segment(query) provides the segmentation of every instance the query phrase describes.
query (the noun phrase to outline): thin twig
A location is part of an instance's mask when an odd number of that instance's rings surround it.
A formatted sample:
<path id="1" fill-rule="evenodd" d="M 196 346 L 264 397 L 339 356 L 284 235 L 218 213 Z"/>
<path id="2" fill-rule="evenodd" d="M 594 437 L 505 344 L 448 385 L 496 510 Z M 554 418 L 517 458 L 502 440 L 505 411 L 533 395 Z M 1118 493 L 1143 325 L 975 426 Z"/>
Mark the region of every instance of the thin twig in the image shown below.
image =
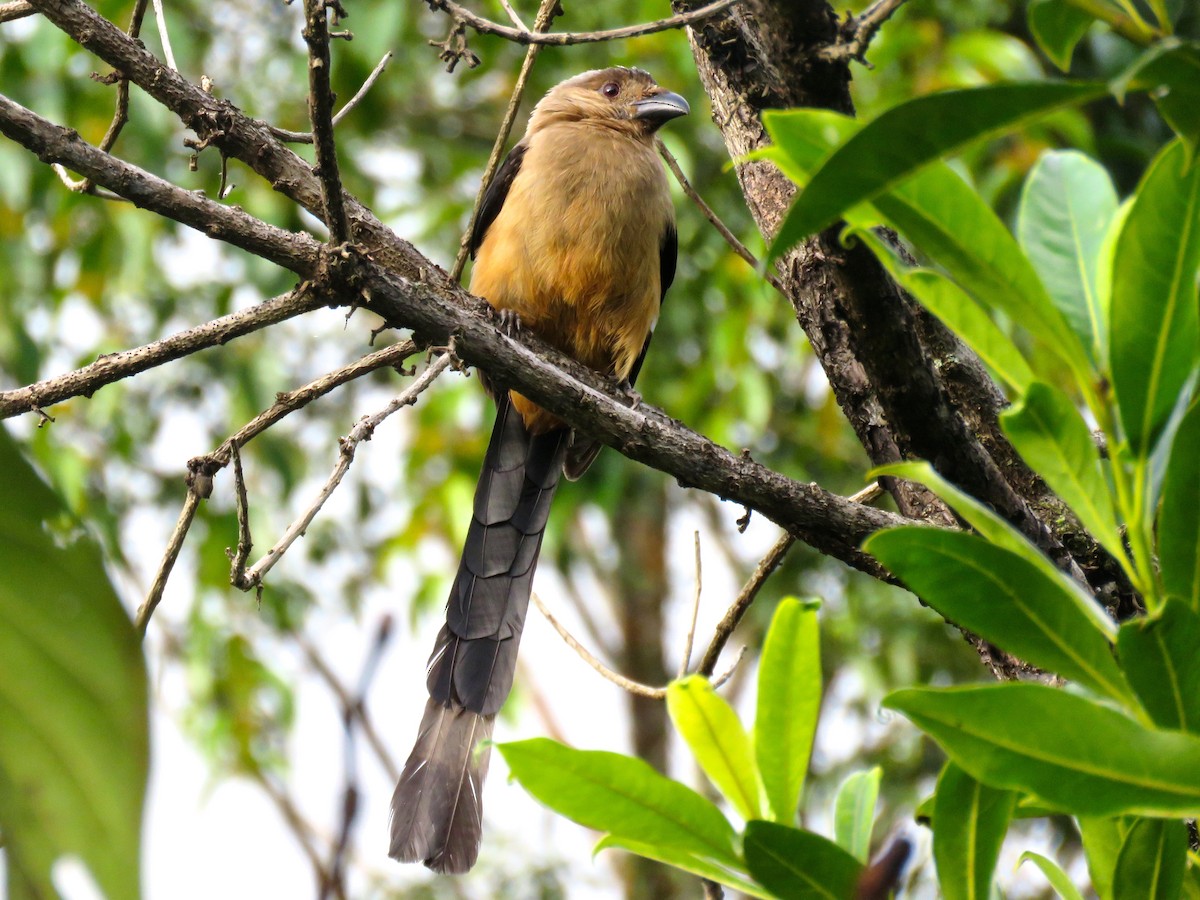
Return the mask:
<path id="1" fill-rule="evenodd" d="M 177 559 L 184 540 L 194 519 L 201 498 L 196 486 L 189 484 L 186 499 L 147 597 L 137 611 L 134 624 L 139 636 L 144 639 L 150 619 L 161 600 L 166 583 Z"/>
<path id="2" fill-rule="evenodd" d="M 184 357 L 327 305 L 328 301 L 321 292 L 298 289 L 247 309 L 239 311 L 140 347 L 102 356 L 92 363 L 72 372 L 0 393 L 0 419 L 44 408 L 77 396 L 90 396 L 100 388 L 144 371 Z"/>
<path id="3" fill-rule="evenodd" d="M 478 33 L 501 37 L 519 44 L 527 45 L 538 44 L 559 46 L 626 39 L 689 26 L 724 11 L 741 0 L 718 0 L 695 10 L 648 23 L 607 30 L 590 32 L 538 32 L 505 26 L 477 15 L 452 0 L 424 0 L 432 9 L 444 11 L 457 22 L 466 25 Z"/>
<path id="4" fill-rule="evenodd" d="M 549 610 L 535 591 L 531 596 L 535 605 L 568 646 L 572 648 L 582 659 L 603 677 L 625 690 L 635 695 L 660 700 L 667 696 L 667 687 L 653 687 L 629 678 L 615 671 L 598 659 L 571 634 Z M 728 669 L 712 681 L 713 687 L 719 687 L 729 680 L 747 651 L 744 647 Z"/>
<path id="5" fill-rule="evenodd" d="M 684 174 L 677 160 L 661 140 L 657 138 L 656 143 L 661 156 L 684 192 L 716 229 L 738 256 L 747 262 L 757 272 L 760 268 L 760 262 L 754 255 L 731 231 L 703 199 Z M 788 296 L 782 283 L 773 272 L 765 271 L 764 278 L 784 296 Z"/>
<path id="6" fill-rule="evenodd" d="M 775 571 L 795 541 L 791 534 L 785 531 L 758 565 L 735 599 L 718 625 L 698 669 L 700 674 L 711 675 L 722 650 L 768 577 Z"/>
<path id="7" fill-rule="evenodd" d="M 867 65 L 865 58 L 865 53 L 874 37 L 880 28 L 903 4 L 906 0 L 877 0 L 859 16 L 849 17 L 841 29 L 841 34 L 836 42 L 822 47 L 816 54 L 817 58 L 830 62 L 834 62 L 852 59 Z"/>
<path id="8" fill-rule="evenodd" d="M 309 86 L 308 105 L 315 150 L 317 173 L 322 186 L 326 223 L 332 244 L 342 244 L 349 238 L 349 228 L 343 198 L 341 178 L 337 161 L 332 119 L 333 96 L 330 71 L 330 37 L 326 11 L 332 10 L 335 16 L 345 15 L 337 0 L 305 0 L 306 25 L 302 34 L 309 48 Z"/>
<path id="9" fill-rule="evenodd" d="M 341 439 L 339 459 L 326 483 L 311 506 L 289 526 L 277 543 L 253 567 L 245 571 L 235 569 L 231 574 L 231 583 L 242 590 L 249 590 L 257 587 L 290 546 L 301 536 L 340 483 L 351 465 L 358 444 L 371 438 L 375 429 L 382 421 L 402 407 L 414 404 L 417 399 L 452 362 L 454 356 L 448 351 L 432 362 L 417 380 L 379 412 L 360 419 L 347 437 Z"/>
<path id="10" fill-rule="evenodd" d="M 5 23 L 26 17 L 34 14 L 38 11 L 26 0 L 12 0 L 12 2 L 0 3 L 0 24 Z"/>
<path id="11" fill-rule="evenodd" d="M 451 279 L 456 282 L 460 280 L 466 263 L 472 234 L 486 193 L 492 182 L 513 126 L 532 68 L 540 49 L 535 43 L 528 48 L 507 107 L 491 151 L 475 200 L 469 222 L 460 241 L 460 247 L 450 274 Z M 543 32 L 551 25 L 560 0 L 542 0 L 535 21 L 535 31 Z"/>
<path id="12" fill-rule="evenodd" d="M 238 545 L 232 558 L 232 564 L 235 571 L 243 571 L 253 546 L 252 536 L 249 526 L 248 497 L 238 443 L 234 440 L 229 446 L 233 467 L 235 486 L 236 515 L 238 523 Z"/>
<path id="13" fill-rule="evenodd" d="M 351 111 L 359 104 L 376 81 L 387 67 L 394 54 L 389 50 L 384 55 L 356 93 L 332 118 L 332 125 L 336 128 L 345 117 Z M 304 143 L 311 144 L 313 140 L 312 132 L 294 132 L 272 126 L 273 133 L 282 140 L 294 143 Z"/>
<path id="14" fill-rule="evenodd" d="M 349 690 L 340 680 L 318 650 L 304 634 L 297 634 L 296 639 L 310 665 L 326 683 L 336 696 L 341 707 L 351 709 L 371 747 L 387 775 L 390 782 L 397 782 L 400 771 L 366 711 L 365 703 L 356 703 Z M 381 640 L 378 632 L 375 640 Z"/>
<path id="15" fill-rule="evenodd" d="M 499 0 L 506 13 L 516 27 L 523 31 L 529 30 L 517 12 L 511 4 L 510 0 Z"/>
<path id="16" fill-rule="evenodd" d="M 690 666 L 700 603 L 702 587 L 701 545 L 699 531 L 694 531 L 694 540 L 695 587 L 688 631 L 677 677 L 683 678 Z"/>
<path id="17" fill-rule="evenodd" d="M 162 43 L 167 64 L 172 70 L 178 71 L 178 67 L 175 60 L 166 24 L 162 0 L 153 0 L 153 4 L 154 8 L 158 32 Z"/>

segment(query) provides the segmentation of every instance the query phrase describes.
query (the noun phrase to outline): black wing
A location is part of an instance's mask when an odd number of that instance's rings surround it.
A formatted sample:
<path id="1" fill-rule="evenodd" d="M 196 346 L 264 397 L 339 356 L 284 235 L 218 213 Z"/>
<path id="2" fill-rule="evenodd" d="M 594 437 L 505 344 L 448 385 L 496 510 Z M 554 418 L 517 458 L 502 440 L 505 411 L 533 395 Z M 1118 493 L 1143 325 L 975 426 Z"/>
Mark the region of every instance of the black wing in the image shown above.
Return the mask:
<path id="1" fill-rule="evenodd" d="M 527 148 L 523 141 L 513 147 L 496 173 L 486 192 L 480 209 L 472 230 L 469 246 L 470 256 L 474 259 L 488 229 L 500 212 L 512 184 L 519 172 Z"/>
<path id="2" fill-rule="evenodd" d="M 673 282 L 676 272 L 678 248 L 678 240 L 676 228 L 673 223 L 668 225 L 660 244 L 660 284 L 661 288 L 660 307 L 667 291 Z M 648 334 L 642 349 L 629 374 L 628 381 L 631 386 L 635 383 L 646 356 L 653 334 L 653 330 Z"/>

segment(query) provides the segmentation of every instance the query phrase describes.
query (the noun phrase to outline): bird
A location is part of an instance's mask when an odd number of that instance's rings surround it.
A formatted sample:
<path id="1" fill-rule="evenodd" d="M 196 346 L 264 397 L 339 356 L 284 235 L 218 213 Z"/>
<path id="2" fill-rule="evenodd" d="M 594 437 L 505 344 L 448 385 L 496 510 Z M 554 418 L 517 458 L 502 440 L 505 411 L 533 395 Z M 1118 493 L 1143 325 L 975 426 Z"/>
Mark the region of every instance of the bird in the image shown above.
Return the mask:
<path id="1" fill-rule="evenodd" d="M 501 328 L 511 334 L 527 330 L 574 359 L 632 389 L 642 365 L 666 290 L 674 279 L 677 251 L 674 211 L 665 173 L 656 151 L 656 133 L 664 123 L 690 112 L 686 98 L 660 87 L 649 73 L 638 68 L 619 66 L 581 73 L 553 87 L 533 108 L 523 138 L 511 149 L 484 196 L 468 242 L 474 265 L 469 289 L 491 305 Z M 573 432 L 562 420 L 515 391 L 496 390 L 481 373 L 498 411 L 475 494 L 472 518 L 441 628 L 427 666 L 428 698 L 416 741 L 392 796 L 389 855 L 400 862 L 420 862 L 437 873 L 463 874 L 475 864 L 482 837 L 482 787 L 488 764 L 494 718 L 510 692 L 537 560 L 559 476 L 577 480 L 595 459 L 601 444 Z"/>

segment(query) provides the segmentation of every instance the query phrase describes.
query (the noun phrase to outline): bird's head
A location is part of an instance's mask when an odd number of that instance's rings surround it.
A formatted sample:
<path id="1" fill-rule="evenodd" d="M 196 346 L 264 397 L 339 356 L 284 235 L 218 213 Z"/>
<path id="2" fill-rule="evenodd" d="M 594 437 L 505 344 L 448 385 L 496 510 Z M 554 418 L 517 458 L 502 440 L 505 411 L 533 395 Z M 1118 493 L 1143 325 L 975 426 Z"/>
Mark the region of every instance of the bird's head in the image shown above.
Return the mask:
<path id="1" fill-rule="evenodd" d="M 648 73 L 638 68 L 611 67 L 606 69 L 585 72 L 555 86 L 536 106 L 530 120 L 530 133 L 557 122 L 586 122 L 608 127 L 648 140 L 666 121 L 690 113 L 689 105 L 683 97 L 660 87 Z"/>

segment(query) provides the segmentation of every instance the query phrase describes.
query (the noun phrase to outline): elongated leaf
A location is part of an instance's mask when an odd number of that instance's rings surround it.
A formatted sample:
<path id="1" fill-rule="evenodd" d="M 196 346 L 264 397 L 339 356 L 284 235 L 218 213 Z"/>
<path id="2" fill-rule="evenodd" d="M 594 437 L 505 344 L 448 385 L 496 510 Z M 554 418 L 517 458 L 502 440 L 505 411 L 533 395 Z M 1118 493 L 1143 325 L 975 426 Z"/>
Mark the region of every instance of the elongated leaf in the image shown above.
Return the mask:
<path id="1" fill-rule="evenodd" d="M 828 226 L 847 209 L 886 191 L 923 166 L 986 135 L 1013 128 L 1063 106 L 1081 103 L 1100 95 L 1104 89 L 1102 85 L 1078 83 L 1033 82 L 1000 84 L 962 90 L 953 90 L 918 98 L 888 110 L 849 139 L 813 174 L 806 188 L 796 199 L 771 247 L 772 259 L 804 237 Z"/>
<path id="2" fill-rule="evenodd" d="M 994 789 L 981 784 L 952 762 L 947 762 L 939 778 L 933 814 L 933 849 L 942 896 L 947 900 L 988 900 L 991 893 L 992 877 L 1016 802 L 1016 795 L 1009 791 Z"/>
<path id="3" fill-rule="evenodd" d="M 1105 696 L 1131 704 L 1131 692 L 1113 658 L 1108 638 L 1079 608 L 1073 596 L 1038 567 L 1005 548 L 992 545 L 979 536 L 917 527 L 903 527 L 876 533 L 863 546 L 933 608 L 961 627 L 967 628 L 1022 659 L 1084 685 Z"/>
<path id="4" fill-rule="evenodd" d="M 890 464 L 871 470 L 870 477 L 881 475 L 893 475 L 921 483 L 928 487 L 972 527 L 991 543 L 1015 553 L 1039 568 L 1049 579 L 1055 582 L 1075 601 L 1076 605 L 1109 640 L 1115 640 L 1117 633 L 1116 625 L 1081 586 L 1059 569 L 1015 528 L 992 510 L 945 480 L 926 461 L 909 461 Z"/>
<path id="5" fill-rule="evenodd" d="M 1035 684 L 1004 684 L 945 689 L 908 689 L 888 695 L 883 704 L 904 714 L 938 742 L 958 765 L 984 784 L 1034 794 L 1050 806 L 1079 815 L 1112 816 L 1128 814 L 1191 817 L 1200 812 L 1200 738 L 1179 732 L 1152 730 L 1107 707 L 1066 691 Z"/>
<path id="6" fill-rule="evenodd" d="M 1162 505 L 1158 525 L 1158 548 L 1163 583 L 1167 593 L 1182 598 L 1195 612 L 1200 612 L 1200 451 L 1200 404 L 1195 404 L 1184 417 L 1175 437 L 1164 480 Z"/>
<path id="7" fill-rule="evenodd" d="M 1118 209 L 1118 199 L 1107 170 L 1078 151 L 1052 151 L 1043 154 L 1027 178 L 1022 193 L 1018 216 L 1018 231 L 1021 247 L 1034 266 L 1053 301 L 1098 360 L 1107 359 L 1107 314 L 1102 305 L 1098 285 L 1100 251 L 1108 226 Z M 1064 0 L 1049 0 L 1049 4 L 1068 6 Z"/>
<path id="8" fill-rule="evenodd" d="M 1133 819 L 1125 817 L 1113 818 L 1081 816 L 1077 820 L 1093 887 L 1101 900 L 1112 900 L 1112 884 L 1117 855 Z"/>
<path id="9" fill-rule="evenodd" d="M 1136 821 L 1126 836 L 1116 860 L 1113 883 L 1113 900 L 1177 900 L 1181 891 L 1187 854 L 1187 830 L 1182 821 L 1144 818 Z"/>
<path id="10" fill-rule="evenodd" d="M 1121 627 L 1118 646 L 1122 665 L 1130 684 L 1157 726 L 1200 734 L 1200 616 L 1181 600 L 1171 597 L 1155 615 L 1129 620 Z"/>
<path id="11" fill-rule="evenodd" d="M 1184 142 L 1188 166 L 1193 163 L 1200 134 L 1200 42 L 1180 40 L 1172 37 L 1158 41 L 1144 52 L 1122 76 L 1114 87 L 1118 95 L 1129 89 L 1146 90 L 1154 101 L 1163 117 Z"/>
<path id="12" fill-rule="evenodd" d="M 744 819 L 761 818 L 761 804 L 758 772 L 749 738 L 736 714 L 726 701 L 715 693 L 710 683 L 702 676 L 690 676 L 670 684 L 667 694 L 667 707 L 672 720 L 705 773 Z"/>
<path id="13" fill-rule="evenodd" d="M 1065 0 L 1031 0 L 1027 12 L 1027 19 L 1031 34 L 1039 47 L 1061 71 L 1068 72 L 1075 47 L 1094 21 L 1090 15 Z"/>
<path id="14" fill-rule="evenodd" d="M 849 776 L 838 790 L 834 805 L 834 827 L 836 843 L 864 864 L 869 860 L 871 839 L 882 771 L 878 766 L 870 770 L 856 773 Z"/>
<path id="15" fill-rule="evenodd" d="M 1200 265 L 1200 167 L 1195 167 L 1184 177 L 1185 146 L 1176 139 L 1159 154 L 1143 178 L 1117 242 L 1112 286 L 1110 368 L 1122 426 L 1133 452 L 1143 458 L 1149 455 L 1195 366 L 1200 335 L 1197 307 L 1197 269 Z"/>
<path id="16" fill-rule="evenodd" d="M 661 845 L 644 844 L 609 834 L 602 838 L 594 848 L 594 854 L 606 849 L 623 849 L 641 856 L 658 861 L 732 888 L 748 895 L 772 900 L 773 896 L 751 881 L 742 873 L 690 853 Z"/>
<path id="17" fill-rule="evenodd" d="M 817 722 L 822 690 L 816 603 L 787 598 L 778 605 L 766 638 L 759 670 L 754 749 L 773 820 L 786 824 L 793 824 L 808 765 Z"/>
<path id="18" fill-rule="evenodd" d="M 579 751 L 545 738 L 497 744 L 515 779 L 542 804 L 584 826 L 631 841 L 689 853 L 737 868 L 740 863 L 734 848 L 734 830 L 717 807 L 691 789 L 661 775 L 642 760 L 604 751 Z"/>
<path id="19" fill-rule="evenodd" d="M 889 271 L 895 280 L 975 351 L 988 367 L 1017 393 L 1023 393 L 1034 379 L 1033 373 L 1013 342 L 972 298 L 955 283 L 937 271 L 905 266 L 874 231 L 867 229 L 853 229 L 853 236 L 865 242 Z"/>
<path id="20" fill-rule="evenodd" d="M 1072 883 L 1067 875 L 1056 862 L 1042 855 L 1032 851 L 1026 851 L 1020 857 L 1019 864 L 1029 861 L 1034 863 L 1045 876 L 1062 900 L 1085 900 L 1080 892 Z"/>
<path id="21" fill-rule="evenodd" d="M 1075 513 L 1088 531 L 1118 560 L 1125 560 L 1125 553 L 1114 510 L 1115 502 L 1102 468 L 1098 450 L 1087 425 L 1071 400 L 1058 388 L 1036 381 L 1017 405 L 1001 414 L 1000 420 L 1003 430 L 1017 451 Z"/>
<path id="22" fill-rule="evenodd" d="M 139 855 L 141 820 L 149 753 L 146 674 L 139 641 L 107 577 L 96 543 L 70 522 L 60 502 L 19 453 L 5 431 L 0 429 L 0 692 L 0 829 L 4 833 L 10 888 L 21 882 L 35 895 L 57 897 L 49 876 L 54 862 L 63 855 L 78 855 L 108 897 L 139 897 Z"/>
<path id="23" fill-rule="evenodd" d="M 875 197 L 871 204 L 861 203 L 842 212 L 848 224 L 863 231 L 883 222 L 894 227 L 935 263 L 943 267 L 968 294 L 988 309 L 1003 312 L 1041 341 L 1080 377 L 1087 379 L 1090 365 L 1082 342 L 1053 303 L 1033 267 L 1012 235 L 985 200 L 945 163 L 935 162 Z M 791 110 L 764 114 L 765 121 L 777 145 L 769 155 L 794 180 L 803 185 L 812 170 L 859 130 L 857 121 L 822 110 Z"/>
<path id="24" fill-rule="evenodd" d="M 746 863 L 752 876 L 777 896 L 791 900 L 845 900 L 853 895 L 862 867 L 855 858 L 829 840 L 813 833 L 765 821 L 752 821 L 747 824 L 743 844 Z"/>

